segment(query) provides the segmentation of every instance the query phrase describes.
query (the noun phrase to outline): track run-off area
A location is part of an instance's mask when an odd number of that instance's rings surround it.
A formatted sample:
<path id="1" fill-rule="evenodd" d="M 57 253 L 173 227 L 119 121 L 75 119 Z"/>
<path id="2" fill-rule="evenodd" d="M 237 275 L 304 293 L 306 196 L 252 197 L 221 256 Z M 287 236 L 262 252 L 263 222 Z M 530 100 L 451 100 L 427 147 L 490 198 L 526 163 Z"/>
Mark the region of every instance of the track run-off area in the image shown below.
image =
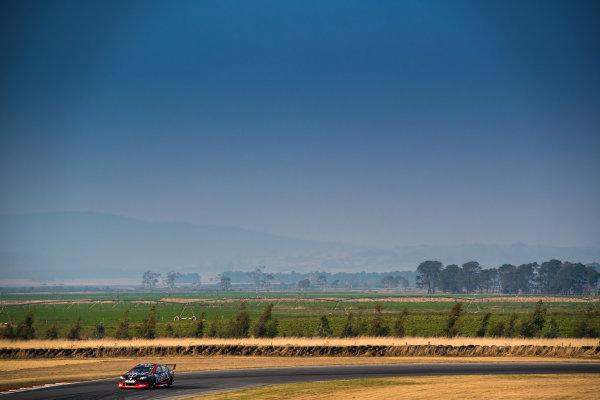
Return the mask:
<path id="1" fill-rule="evenodd" d="M 497 362 L 491 363 L 398 364 L 385 365 L 320 366 L 298 367 L 259 368 L 177 373 L 174 385 L 170 388 L 147 390 L 117 388 L 117 378 L 99 380 L 62 385 L 2 394 L 5 399 L 165 399 L 174 399 L 190 396 L 259 386 L 306 382 L 356 379 L 411 376 L 516 374 L 557 374 L 600 373 L 600 362 L 546 362 L 542 363 L 522 362 Z"/>

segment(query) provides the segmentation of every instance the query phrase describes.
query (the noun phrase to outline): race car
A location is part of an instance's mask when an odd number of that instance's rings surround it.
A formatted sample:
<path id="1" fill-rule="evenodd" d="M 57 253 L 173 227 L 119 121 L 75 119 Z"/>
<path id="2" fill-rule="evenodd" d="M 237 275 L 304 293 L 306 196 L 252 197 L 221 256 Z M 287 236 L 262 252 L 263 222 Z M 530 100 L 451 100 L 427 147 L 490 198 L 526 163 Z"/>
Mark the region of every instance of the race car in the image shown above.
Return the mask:
<path id="1" fill-rule="evenodd" d="M 170 387 L 174 381 L 174 371 L 176 367 L 176 364 L 162 364 L 148 363 L 134 366 L 131 370 L 119 377 L 118 388 L 146 388 L 150 389 L 154 387 Z"/>

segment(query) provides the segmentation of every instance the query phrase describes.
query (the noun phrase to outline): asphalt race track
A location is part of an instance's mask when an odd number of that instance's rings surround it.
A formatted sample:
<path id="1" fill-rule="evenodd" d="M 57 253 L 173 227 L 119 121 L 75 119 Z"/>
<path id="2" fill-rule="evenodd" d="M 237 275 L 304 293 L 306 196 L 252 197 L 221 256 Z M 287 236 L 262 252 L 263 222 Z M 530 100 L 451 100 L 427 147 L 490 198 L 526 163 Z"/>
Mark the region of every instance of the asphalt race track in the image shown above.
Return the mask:
<path id="1" fill-rule="evenodd" d="M 300 382 L 402 376 L 461 375 L 514 374 L 586 373 L 600 373 L 600 363 L 464 363 L 373 365 L 335 366 L 267 368 L 229 370 L 177 373 L 175 384 L 170 388 L 160 388 L 151 390 L 137 389 L 117 389 L 117 378 L 93 381 L 8 394 L 1 396 L 7 400 L 28 399 L 172 399 L 217 391 L 230 390 L 265 385 Z"/>

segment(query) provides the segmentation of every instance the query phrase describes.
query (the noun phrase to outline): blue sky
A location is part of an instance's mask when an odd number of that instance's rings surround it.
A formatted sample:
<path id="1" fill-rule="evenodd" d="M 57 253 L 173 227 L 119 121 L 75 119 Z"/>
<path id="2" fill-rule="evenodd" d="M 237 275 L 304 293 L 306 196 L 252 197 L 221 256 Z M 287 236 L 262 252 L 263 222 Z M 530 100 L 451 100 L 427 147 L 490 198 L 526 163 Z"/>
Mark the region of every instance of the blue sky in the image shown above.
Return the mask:
<path id="1" fill-rule="evenodd" d="M 0 5 L 0 152 L 0 213 L 68 211 L 96 211 L 152 220 L 175 220 L 234 226 L 296 237 L 382 246 L 475 243 L 522 243 L 567 246 L 600 246 L 600 23 L 600 3 L 593 1 L 383 1 L 131 2 L 92 1 L 3 1 Z"/>

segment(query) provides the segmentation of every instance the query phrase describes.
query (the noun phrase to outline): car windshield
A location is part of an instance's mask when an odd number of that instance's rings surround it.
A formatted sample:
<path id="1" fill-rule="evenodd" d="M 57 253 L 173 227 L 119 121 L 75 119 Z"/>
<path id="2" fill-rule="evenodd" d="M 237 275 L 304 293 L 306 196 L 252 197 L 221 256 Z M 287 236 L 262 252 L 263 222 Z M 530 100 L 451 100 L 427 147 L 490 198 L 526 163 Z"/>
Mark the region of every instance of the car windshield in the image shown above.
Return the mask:
<path id="1" fill-rule="evenodd" d="M 143 366 L 136 366 L 129 372 L 134 373 L 147 373 L 151 372 L 152 368 L 153 367 Z"/>

